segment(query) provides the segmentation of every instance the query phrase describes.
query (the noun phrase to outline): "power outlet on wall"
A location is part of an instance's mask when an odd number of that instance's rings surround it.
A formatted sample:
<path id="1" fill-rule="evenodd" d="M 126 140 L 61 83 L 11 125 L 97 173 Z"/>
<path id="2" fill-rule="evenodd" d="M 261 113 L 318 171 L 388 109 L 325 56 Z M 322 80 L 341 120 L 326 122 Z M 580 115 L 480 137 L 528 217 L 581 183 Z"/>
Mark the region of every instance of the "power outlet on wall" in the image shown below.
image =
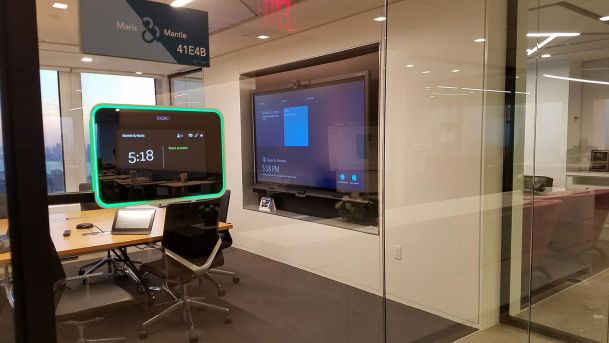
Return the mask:
<path id="1" fill-rule="evenodd" d="M 395 245 L 393 246 L 394 250 L 394 259 L 398 260 L 402 260 L 402 246 L 398 245 Z"/>

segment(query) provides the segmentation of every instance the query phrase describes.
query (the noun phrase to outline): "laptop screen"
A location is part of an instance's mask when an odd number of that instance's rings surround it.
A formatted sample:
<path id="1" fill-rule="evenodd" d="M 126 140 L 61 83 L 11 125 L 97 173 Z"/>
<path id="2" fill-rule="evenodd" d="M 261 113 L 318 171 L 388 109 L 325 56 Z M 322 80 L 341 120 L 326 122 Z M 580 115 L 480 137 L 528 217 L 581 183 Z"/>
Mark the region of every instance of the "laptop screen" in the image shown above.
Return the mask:
<path id="1" fill-rule="evenodd" d="M 149 232 L 152 228 L 155 213 L 155 209 L 119 209 L 116 213 L 112 231 L 114 232 L 140 230 Z"/>

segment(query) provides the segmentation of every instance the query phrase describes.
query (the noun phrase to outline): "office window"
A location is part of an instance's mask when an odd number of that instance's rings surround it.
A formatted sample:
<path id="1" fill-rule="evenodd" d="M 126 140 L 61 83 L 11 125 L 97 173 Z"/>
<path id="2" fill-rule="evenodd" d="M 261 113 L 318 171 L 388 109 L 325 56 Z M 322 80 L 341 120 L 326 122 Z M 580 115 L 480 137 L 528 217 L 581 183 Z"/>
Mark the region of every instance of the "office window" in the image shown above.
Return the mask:
<path id="1" fill-rule="evenodd" d="M 89 141 L 89 120 L 92 107 L 100 103 L 132 104 L 145 105 L 156 105 L 156 100 L 155 83 L 153 78 L 102 74 L 82 73 L 81 78 L 82 102 L 83 110 L 85 153 L 87 180 L 90 180 L 90 164 Z"/>
<path id="2" fill-rule="evenodd" d="M 65 184 L 63 154 L 62 135 L 59 93 L 58 75 L 57 71 L 51 70 L 40 70 L 41 96 L 44 133 L 47 184 L 48 193 L 54 193 L 65 192 Z"/>
<path id="3" fill-rule="evenodd" d="M 173 106 L 184 107 L 204 107 L 203 78 L 203 74 L 200 70 L 193 73 L 179 77 L 171 78 L 171 100 Z"/>

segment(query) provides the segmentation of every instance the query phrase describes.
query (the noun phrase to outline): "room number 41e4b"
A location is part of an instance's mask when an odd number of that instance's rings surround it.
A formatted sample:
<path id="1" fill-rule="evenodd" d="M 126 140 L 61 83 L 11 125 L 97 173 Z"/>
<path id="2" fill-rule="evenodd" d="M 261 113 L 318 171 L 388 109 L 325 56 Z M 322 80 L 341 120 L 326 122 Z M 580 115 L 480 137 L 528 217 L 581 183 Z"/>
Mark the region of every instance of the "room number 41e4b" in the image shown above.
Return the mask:
<path id="1" fill-rule="evenodd" d="M 180 44 L 177 48 L 177 52 L 187 55 L 203 57 L 207 56 L 206 48 L 193 46 L 191 45 L 184 44 Z"/>

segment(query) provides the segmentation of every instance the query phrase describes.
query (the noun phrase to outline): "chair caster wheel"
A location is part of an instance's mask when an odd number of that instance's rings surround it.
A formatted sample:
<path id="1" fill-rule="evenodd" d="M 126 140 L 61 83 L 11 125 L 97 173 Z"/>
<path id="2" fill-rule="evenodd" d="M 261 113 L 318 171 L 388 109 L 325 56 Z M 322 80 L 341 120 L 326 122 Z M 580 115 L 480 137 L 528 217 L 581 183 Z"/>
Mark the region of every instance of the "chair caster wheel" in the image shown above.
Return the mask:
<path id="1" fill-rule="evenodd" d="M 224 323 L 227 324 L 232 324 L 232 318 L 230 317 L 226 317 Z"/>
<path id="2" fill-rule="evenodd" d="M 81 269 L 78 271 L 78 275 L 81 276 L 85 274 L 85 271 Z"/>
<path id="3" fill-rule="evenodd" d="M 198 342 L 198 336 L 194 333 L 192 332 L 190 333 L 188 338 L 190 343 Z"/>
<path id="4" fill-rule="evenodd" d="M 232 279 L 233 283 L 237 284 L 238 283 L 240 282 L 240 278 L 236 276 L 235 275 Z"/>
<path id="5" fill-rule="evenodd" d="M 142 340 L 144 340 L 148 338 L 148 331 L 146 330 L 142 330 L 144 331 L 140 331 L 139 335 L 139 339 Z"/>
<path id="6" fill-rule="evenodd" d="M 224 289 L 220 289 L 220 291 L 219 289 L 217 295 L 221 297 L 225 296 L 226 292 Z"/>

